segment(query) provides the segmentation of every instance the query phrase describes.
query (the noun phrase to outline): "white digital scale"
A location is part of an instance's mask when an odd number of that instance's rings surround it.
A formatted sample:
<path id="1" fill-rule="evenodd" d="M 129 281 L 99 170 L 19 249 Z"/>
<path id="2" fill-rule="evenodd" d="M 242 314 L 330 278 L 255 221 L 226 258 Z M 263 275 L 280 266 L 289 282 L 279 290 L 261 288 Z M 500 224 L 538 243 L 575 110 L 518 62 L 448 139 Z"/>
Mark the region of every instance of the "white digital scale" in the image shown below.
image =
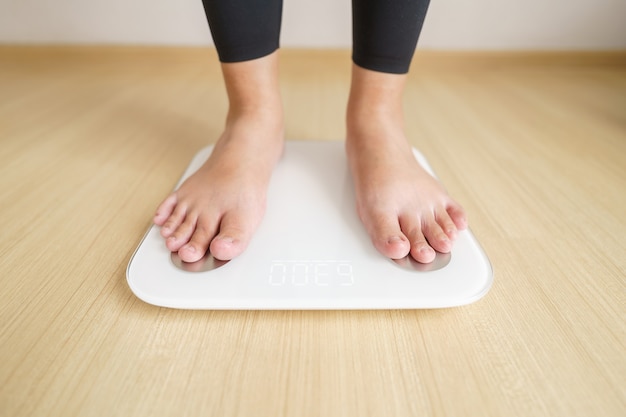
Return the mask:
<path id="1" fill-rule="evenodd" d="M 198 262 L 186 263 L 167 249 L 156 225 L 150 228 L 132 257 L 127 269 L 127 281 L 134 294 L 145 302 L 159 306 L 186 309 L 257 309 L 262 310 L 359 309 L 415 309 L 452 307 L 475 302 L 487 293 L 493 281 L 492 267 L 470 230 L 461 232 L 450 254 L 438 254 L 431 264 L 421 264 L 408 257 L 398 261 L 389 260 L 376 251 L 356 213 L 354 193 L 342 142 L 332 141 L 287 141 L 284 155 L 274 171 L 269 188 L 265 217 L 245 252 L 234 260 L 221 262 L 208 255 Z M 193 159 L 179 183 L 201 166 L 211 153 L 212 146 L 201 150 Z M 423 156 L 414 149 L 417 160 L 432 174 L 431 169 Z"/>

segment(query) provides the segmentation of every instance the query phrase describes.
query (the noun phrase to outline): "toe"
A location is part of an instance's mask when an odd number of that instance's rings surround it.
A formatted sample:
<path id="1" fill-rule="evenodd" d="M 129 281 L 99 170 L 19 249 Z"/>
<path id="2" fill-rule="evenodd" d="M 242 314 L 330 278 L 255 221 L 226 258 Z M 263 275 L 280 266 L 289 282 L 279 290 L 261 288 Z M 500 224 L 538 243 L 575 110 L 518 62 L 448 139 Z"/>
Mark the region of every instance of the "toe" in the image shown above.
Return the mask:
<path id="1" fill-rule="evenodd" d="M 198 220 L 198 222 L 189 242 L 187 243 L 178 250 L 178 254 L 183 261 L 188 262 L 194 262 L 201 259 L 209 248 L 209 244 L 215 235 L 217 222 L 210 222 L 203 218 Z"/>
<path id="2" fill-rule="evenodd" d="M 161 228 L 161 234 L 164 238 L 168 238 L 170 236 L 176 231 L 186 218 L 187 210 L 183 205 L 178 204 L 171 214 L 163 224 Z"/>
<path id="3" fill-rule="evenodd" d="M 169 250 L 174 252 L 179 250 L 182 246 L 188 243 L 194 232 L 196 228 L 197 222 L 197 216 L 191 213 L 186 216 L 184 220 L 166 240 L 166 245 Z"/>
<path id="4" fill-rule="evenodd" d="M 416 216 L 401 216 L 401 222 L 402 230 L 404 231 L 410 242 L 410 255 L 417 261 L 421 263 L 430 263 L 435 259 L 436 253 L 434 249 L 429 245 L 422 231 L 420 219 Z"/>
<path id="5" fill-rule="evenodd" d="M 435 220 L 439 225 L 442 230 L 450 240 L 454 241 L 457 237 L 458 233 L 458 230 L 456 225 L 453 221 L 446 210 L 442 210 L 435 214 Z"/>
<path id="6" fill-rule="evenodd" d="M 450 239 L 442 229 L 440 225 L 436 222 L 434 218 L 428 218 L 422 221 L 422 230 L 425 237 L 431 247 L 437 251 L 444 253 L 450 252 L 452 245 L 452 243 Z"/>
<path id="7" fill-rule="evenodd" d="M 177 198 L 175 194 L 171 194 L 159 205 L 153 218 L 153 222 L 157 225 L 162 226 L 171 215 L 173 212 L 177 204 Z"/>
<path id="8" fill-rule="evenodd" d="M 467 228 L 468 224 L 467 216 L 464 210 L 460 205 L 455 202 L 452 202 L 447 206 L 446 210 L 450 218 L 455 225 L 458 230 L 463 230 Z"/>
<path id="9" fill-rule="evenodd" d="M 409 241 L 405 235 L 401 230 L 397 215 L 392 215 L 385 213 L 378 213 L 368 216 L 362 216 L 364 224 L 370 235 L 371 240 L 378 251 L 385 256 L 392 259 L 400 259 L 404 257 L 409 253 L 410 247 Z"/>
<path id="10" fill-rule="evenodd" d="M 424 263 L 428 263 L 432 262 L 435 258 L 436 254 L 435 250 L 428 244 L 423 235 L 420 233 L 421 236 L 415 238 L 415 240 L 411 240 L 411 247 L 410 254 L 417 262 Z"/>
<path id="11" fill-rule="evenodd" d="M 209 246 L 211 254 L 217 259 L 222 260 L 230 260 L 241 254 L 247 246 L 255 229 L 256 231 L 257 224 L 251 220 L 259 216 L 252 213 L 248 213 L 244 210 L 239 210 L 226 213 L 221 220 L 220 229 L 219 233 L 211 242 Z"/>

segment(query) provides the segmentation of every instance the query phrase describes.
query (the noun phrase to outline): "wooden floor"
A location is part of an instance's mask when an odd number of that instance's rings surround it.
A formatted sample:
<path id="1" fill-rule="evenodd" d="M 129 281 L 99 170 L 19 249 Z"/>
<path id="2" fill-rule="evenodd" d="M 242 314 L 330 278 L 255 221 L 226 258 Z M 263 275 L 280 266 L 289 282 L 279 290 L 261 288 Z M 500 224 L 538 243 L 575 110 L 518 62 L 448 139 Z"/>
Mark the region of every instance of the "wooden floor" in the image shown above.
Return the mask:
<path id="1" fill-rule="evenodd" d="M 126 284 L 125 269 L 160 200 L 169 192 L 196 150 L 218 138 L 227 106 L 215 53 L 200 49 L 43 48 L 0 47 L 0 416 L 458 416 L 626 416 L 626 54 L 448 54 L 421 52 L 416 56 L 406 93 L 407 129 L 411 141 L 425 154 L 448 189 L 468 209 L 471 227 L 494 265 L 495 281 L 490 293 L 476 304 L 453 309 L 416 311 L 181 311 L 153 307 L 135 298 Z M 283 51 L 281 73 L 289 139 L 341 140 L 344 134 L 344 107 L 349 87 L 349 54 L 343 51 Z"/>

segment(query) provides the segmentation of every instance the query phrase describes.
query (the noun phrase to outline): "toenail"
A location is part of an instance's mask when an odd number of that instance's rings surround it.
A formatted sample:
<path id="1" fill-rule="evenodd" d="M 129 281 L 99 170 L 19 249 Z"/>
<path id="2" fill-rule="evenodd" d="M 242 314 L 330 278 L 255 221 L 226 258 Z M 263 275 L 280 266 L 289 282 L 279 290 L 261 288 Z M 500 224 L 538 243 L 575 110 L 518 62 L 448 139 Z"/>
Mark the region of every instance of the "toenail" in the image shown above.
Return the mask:
<path id="1" fill-rule="evenodd" d="M 194 246 L 190 245 L 186 245 L 181 248 L 189 252 L 196 252 L 196 248 Z"/>
<path id="2" fill-rule="evenodd" d="M 427 246 L 424 246 L 419 249 L 419 252 L 423 254 L 429 253 L 432 253 L 434 251 L 431 247 Z"/>
<path id="3" fill-rule="evenodd" d="M 393 236 L 388 239 L 388 243 L 394 244 L 393 243 L 401 242 L 404 240 L 401 237 L 397 236 Z"/>

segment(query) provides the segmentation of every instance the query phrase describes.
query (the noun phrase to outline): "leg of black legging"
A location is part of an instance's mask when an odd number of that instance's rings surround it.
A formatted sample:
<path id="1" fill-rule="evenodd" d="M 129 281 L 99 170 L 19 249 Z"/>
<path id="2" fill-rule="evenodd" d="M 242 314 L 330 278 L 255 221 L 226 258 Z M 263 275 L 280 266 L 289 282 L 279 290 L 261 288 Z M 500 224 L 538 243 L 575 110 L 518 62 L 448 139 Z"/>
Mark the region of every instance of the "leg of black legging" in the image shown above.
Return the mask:
<path id="1" fill-rule="evenodd" d="M 259 58 L 274 52 L 279 46 L 279 41 L 282 11 L 282 0 L 203 0 L 203 4 L 214 42 L 221 62 L 239 62 Z"/>
<path id="2" fill-rule="evenodd" d="M 381 72 L 402 74 L 408 72 L 410 64 L 425 17 L 430 0 L 352 0 L 353 28 L 353 62 L 360 67 Z"/>

